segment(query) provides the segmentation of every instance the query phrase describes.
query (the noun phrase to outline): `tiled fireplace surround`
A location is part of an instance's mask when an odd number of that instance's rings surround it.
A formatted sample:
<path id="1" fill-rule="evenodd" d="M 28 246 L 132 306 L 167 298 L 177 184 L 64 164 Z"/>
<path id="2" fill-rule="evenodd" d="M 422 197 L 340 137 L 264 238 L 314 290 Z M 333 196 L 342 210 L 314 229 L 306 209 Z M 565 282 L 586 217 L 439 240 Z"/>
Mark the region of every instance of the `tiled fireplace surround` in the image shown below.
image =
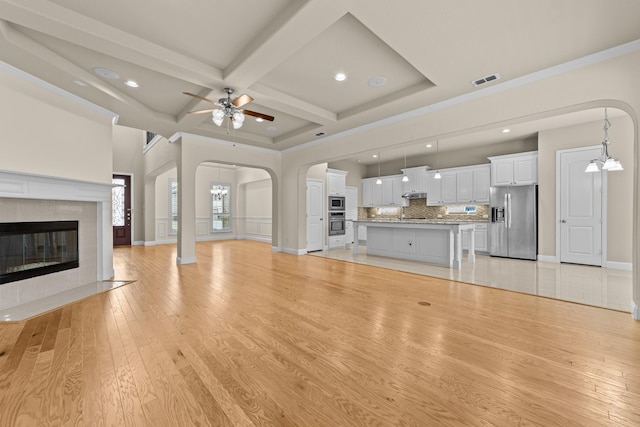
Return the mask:
<path id="1" fill-rule="evenodd" d="M 99 281 L 111 279 L 113 274 L 111 223 L 111 184 L 98 183 L 6 171 L 0 171 L 0 222 L 17 222 L 75 220 L 79 221 L 79 268 L 73 269 L 0 285 L 0 310 L 15 307 L 51 296 L 51 295 Z"/>

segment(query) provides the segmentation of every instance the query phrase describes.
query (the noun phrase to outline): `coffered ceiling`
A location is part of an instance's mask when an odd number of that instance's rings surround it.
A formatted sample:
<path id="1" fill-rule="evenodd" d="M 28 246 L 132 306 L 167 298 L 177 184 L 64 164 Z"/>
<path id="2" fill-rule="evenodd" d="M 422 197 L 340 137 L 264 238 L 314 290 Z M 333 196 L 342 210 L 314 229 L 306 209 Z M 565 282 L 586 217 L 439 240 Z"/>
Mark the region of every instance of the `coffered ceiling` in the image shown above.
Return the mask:
<path id="1" fill-rule="evenodd" d="M 486 85 L 496 85 L 553 66 L 640 39 L 640 2 L 625 0 L 520 0 L 458 1 L 404 0 L 391 3 L 387 0 L 273 0 L 213 1 L 198 0 L 163 2 L 149 0 L 96 2 L 83 0 L 0 0 L 0 60 L 119 115 L 118 124 L 152 131 L 168 136 L 181 131 L 279 150 L 286 149 L 476 91 L 472 81 L 497 72 L 501 78 Z M 226 126 L 214 126 L 209 114 L 189 115 L 188 111 L 211 108 L 211 104 L 184 95 L 185 90 L 213 100 L 224 97 L 224 87 L 235 88 L 235 95 L 246 93 L 255 99 L 245 108 L 276 117 L 274 121 L 258 123 L 248 116 L 243 127 L 229 134 Z M 115 72 L 111 75 L 95 73 L 96 66 Z M 340 83 L 333 78 L 340 71 L 348 77 Z M 137 81 L 139 88 L 126 87 L 125 80 Z"/>

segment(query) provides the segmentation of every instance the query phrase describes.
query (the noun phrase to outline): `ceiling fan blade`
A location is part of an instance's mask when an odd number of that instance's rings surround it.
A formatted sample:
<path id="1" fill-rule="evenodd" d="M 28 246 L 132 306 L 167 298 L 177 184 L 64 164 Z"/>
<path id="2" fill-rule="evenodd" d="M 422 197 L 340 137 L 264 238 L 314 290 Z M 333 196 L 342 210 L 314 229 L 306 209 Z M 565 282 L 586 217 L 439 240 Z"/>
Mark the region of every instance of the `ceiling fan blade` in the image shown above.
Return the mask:
<path id="1" fill-rule="evenodd" d="M 183 92 L 183 94 L 194 97 L 195 98 L 206 101 L 210 103 L 214 104 L 217 102 L 204 97 L 203 97 L 199 95 L 188 92 Z"/>
<path id="2" fill-rule="evenodd" d="M 233 100 L 232 103 L 234 106 L 239 108 L 253 101 L 252 97 L 246 94 L 243 94 Z"/>
<path id="3" fill-rule="evenodd" d="M 270 121 L 274 121 L 274 117 L 261 113 L 248 110 L 244 109 L 246 110 L 243 110 L 243 114 L 259 118 Z"/>
<path id="4" fill-rule="evenodd" d="M 210 113 L 214 110 L 212 109 L 204 109 L 206 110 L 202 110 L 187 112 L 187 114 L 199 114 Z"/>

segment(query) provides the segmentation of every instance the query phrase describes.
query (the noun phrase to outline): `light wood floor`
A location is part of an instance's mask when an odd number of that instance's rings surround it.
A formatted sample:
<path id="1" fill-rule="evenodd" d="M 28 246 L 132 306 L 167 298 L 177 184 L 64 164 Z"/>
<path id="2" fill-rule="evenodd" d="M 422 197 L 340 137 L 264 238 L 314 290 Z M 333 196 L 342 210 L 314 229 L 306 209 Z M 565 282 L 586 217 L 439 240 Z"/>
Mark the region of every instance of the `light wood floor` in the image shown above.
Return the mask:
<path id="1" fill-rule="evenodd" d="M 157 426 L 376 426 L 399 425 L 428 426 L 549 426 L 640 426 L 640 325 L 626 313 L 318 257 L 273 253 L 269 244 L 244 241 L 197 243 L 197 264 L 176 266 L 174 246 L 120 248 L 115 250 L 116 279 L 137 281 L 23 322 L 0 324 L 0 426 L 72 425 Z"/>

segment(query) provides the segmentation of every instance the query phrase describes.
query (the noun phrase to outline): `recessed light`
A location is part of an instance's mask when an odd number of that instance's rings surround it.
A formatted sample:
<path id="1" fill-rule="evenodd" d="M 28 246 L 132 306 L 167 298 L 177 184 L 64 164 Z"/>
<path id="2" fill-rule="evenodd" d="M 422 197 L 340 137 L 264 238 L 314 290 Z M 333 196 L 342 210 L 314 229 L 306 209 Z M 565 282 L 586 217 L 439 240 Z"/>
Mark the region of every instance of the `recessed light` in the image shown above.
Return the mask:
<path id="1" fill-rule="evenodd" d="M 128 80 L 124 82 L 124 84 L 130 87 L 134 88 L 138 88 L 139 86 L 140 85 L 136 82 L 132 80 Z"/>
<path id="2" fill-rule="evenodd" d="M 377 154 L 373 154 L 372 156 L 373 158 L 377 158 L 379 156 Z"/>
<path id="3" fill-rule="evenodd" d="M 102 67 L 96 67 L 92 69 L 94 73 L 102 77 L 110 79 L 118 79 L 119 77 L 118 73 L 109 69 Z"/>
<path id="4" fill-rule="evenodd" d="M 334 77 L 335 80 L 341 82 L 346 80 L 347 78 L 346 74 L 344 73 L 336 73 Z"/>
<path id="5" fill-rule="evenodd" d="M 428 144 L 427 143 L 426 148 L 431 148 L 432 146 L 432 144 Z"/>
<path id="6" fill-rule="evenodd" d="M 373 76 L 375 77 L 371 77 L 368 81 L 369 86 L 374 87 L 379 87 L 383 86 L 387 83 L 388 79 L 386 77 L 382 76 Z"/>
<path id="7" fill-rule="evenodd" d="M 507 128 L 506 128 L 502 130 L 502 133 L 509 133 L 511 130 Z"/>
<path id="8" fill-rule="evenodd" d="M 255 119 L 257 123 L 258 122 L 264 122 L 264 119 L 259 117 Z"/>
<path id="9" fill-rule="evenodd" d="M 84 87 L 88 85 L 84 82 L 80 80 L 74 80 L 73 83 L 78 84 L 76 85 Z"/>

